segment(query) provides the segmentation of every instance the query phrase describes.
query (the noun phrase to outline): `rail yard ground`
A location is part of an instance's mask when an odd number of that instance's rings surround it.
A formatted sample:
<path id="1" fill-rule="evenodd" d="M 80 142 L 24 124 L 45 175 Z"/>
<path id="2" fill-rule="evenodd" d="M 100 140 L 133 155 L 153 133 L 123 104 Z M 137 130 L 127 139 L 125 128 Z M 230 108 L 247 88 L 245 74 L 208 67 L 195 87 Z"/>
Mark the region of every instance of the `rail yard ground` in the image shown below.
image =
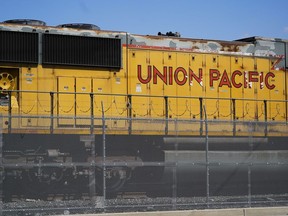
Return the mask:
<path id="1" fill-rule="evenodd" d="M 288 214 L 288 207 L 276 207 L 270 208 L 246 208 L 224 209 L 218 209 L 200 210 L 178 211 L 153 212 L 148 212 L 150 213 L 144 212 L 122 213 L 97 214 L 73 215 L 76 216 L 94 216 L 98 215 L 107 216 L 148 216 L 181 216 L 283 216 Z"/>
<path id="2" fill-rule="evenodd" d="M 9 216 L 32 216 L 61 215 L 90 216 L 94 215 L 113 216 L 121 216 L 125 215 L 132 216 L 136 215 L 139 216 L 160 216 L 164 215 L 191 216 L 216 216 L 220 215 L 243 216 L 255 216 L 288 215 L 288 198 L 287 194 L 282 196 L 254 196 L 247 200 L 247 197 L 210 197 L 208 204 L 206 203 L 206 197 L 191 198 L 168 198 L 163 197 L 153 198 L 142 197 L 136 198 L 126 198 L 108 199 L 104 202 L 103 197 L 97 197 L 94 201 L 88 200 L 71 200 L 67 201 L 63 200 L 55 201 L 49 201 L 29 200 L 6 203 L 3 203 L 2 210 L 2 215 Z"/>

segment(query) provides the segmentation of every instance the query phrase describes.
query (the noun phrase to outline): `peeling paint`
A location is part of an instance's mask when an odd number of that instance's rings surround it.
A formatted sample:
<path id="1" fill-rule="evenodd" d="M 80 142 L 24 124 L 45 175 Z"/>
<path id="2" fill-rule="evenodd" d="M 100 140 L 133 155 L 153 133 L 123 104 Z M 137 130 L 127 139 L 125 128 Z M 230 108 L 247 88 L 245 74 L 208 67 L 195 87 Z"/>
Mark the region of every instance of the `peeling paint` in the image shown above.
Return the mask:
<path id="1" fill-rule="evenodd" d="M 75 35 L 91 37 L 107 37 L 114 38 L 116 37 L 121 39 L 123 45 L 132 48 L 151 48 L 167 50 L 172 50 L 192 52 L 214 53 L 234 55 L 256 56 L 265 57 L 269 56 L 274 57 L 278 57 L 285 54 L 285 46 L 282 44 L 287 44 L 288 40 L 277 39 L 273 38 L 257 37 L 242 39 L 235 41 L 208 40 L 202 39 L 196 39 L 173 37 L 163 36 L 143 35 L 131 34 L 126 32 L 118 31 L 94 30 L 86 30 L 80 29 L 45 26 L 34 26 L 14 24 L 4 23 L 0 23 L 0 30 L 7 31 L 15 31 L 32 32 L 43 33 L 58 34 Z"/>

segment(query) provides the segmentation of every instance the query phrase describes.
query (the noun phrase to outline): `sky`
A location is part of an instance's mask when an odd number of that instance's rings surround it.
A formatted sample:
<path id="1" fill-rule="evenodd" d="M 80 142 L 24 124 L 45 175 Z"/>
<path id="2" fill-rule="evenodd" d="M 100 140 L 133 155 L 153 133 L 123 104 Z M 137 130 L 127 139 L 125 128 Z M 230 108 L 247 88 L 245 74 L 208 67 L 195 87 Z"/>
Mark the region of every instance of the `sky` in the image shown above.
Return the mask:
<path id="1" fill-rule="evenodd" d="M 89 23 L 98 25 L 103 30 L 123 31 L 135 34 L 152 35 L 156 35 L 160 32 L 165 33 L 171 31 L 180 33 L 182 37 L 187 38 L 227 40 L 234 40 L 242 38 L 257 36 L 275 38 L 288 39 L 288 0 L 179 0 L 45 0 L 0 0 L 0 22 L 11 19 L 35 19 L 44 21 L 50 26 L 54 26 L 66 23 Z"/>

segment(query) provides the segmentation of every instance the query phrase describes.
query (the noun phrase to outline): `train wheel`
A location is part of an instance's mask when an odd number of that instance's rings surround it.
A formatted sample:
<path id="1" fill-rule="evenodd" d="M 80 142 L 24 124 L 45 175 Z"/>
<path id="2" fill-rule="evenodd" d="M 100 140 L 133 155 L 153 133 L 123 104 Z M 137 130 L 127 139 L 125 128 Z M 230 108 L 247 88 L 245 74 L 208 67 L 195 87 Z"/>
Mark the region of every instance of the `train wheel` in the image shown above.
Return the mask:
<path id="1" fill-rule="evenodd" d="M 34 198 L 44 198 L 44 200 L 48 193 L 56 193 L 59 188 L 64 189 L 61 187 L 63 184 L 63 176 L 65 172 L 64 170 L 60 168 L 50 167 L 47 167 L 43 168 L 37 168 L 29 169 L 26 173 L 26 177 L 20 182 L 22 182 L 24 187 L 25 187 L 25 192 L 27 196 L 31 196 Z"/>

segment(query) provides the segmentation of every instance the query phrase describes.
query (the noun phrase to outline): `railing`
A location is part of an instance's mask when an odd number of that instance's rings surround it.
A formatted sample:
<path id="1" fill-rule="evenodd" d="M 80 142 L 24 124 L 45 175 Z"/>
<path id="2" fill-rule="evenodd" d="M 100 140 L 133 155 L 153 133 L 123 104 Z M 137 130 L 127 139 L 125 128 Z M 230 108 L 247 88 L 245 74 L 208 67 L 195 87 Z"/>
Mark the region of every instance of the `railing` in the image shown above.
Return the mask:
<path id="1" fill-rule="evenodd" d="M 234 135 L 241 133 L 241 127 L 249 123 L 264 127 L 263 132 L 265 136 L 272 132 L 281 132 L 282 129 L 272 127 L 277 123 L 285 125 L 287 121 L 287 100 L 265 100 L 234 98 L 189 97 L 162 96 L 118 94 L 82 93 L 60 92 L 22 91 L 7 91 L 7 101 L 2 101 L 0 108 L 4 118 L 4 123 L 3 128 L 7 127 L 8 131 L 25 127 L 49 128 L 50 133 L 54 133 L 55 129 L 64 128 L 90 128 L 90 134 L 101 124 L 101 102 L 103 105 L 106 118 L 111 118 L 108 127 L 128 132 L 126 133 L 131 134 L 138 127 L 132 124 L 132 119 L 135 120 L 161 121 L 163 125 L 161 133 L 168 135 L 171 131 L 170 124 L 176 119 L 180 121 L 193 123 L 198 122 L 198 131 L 199 135 L 204 135 L 203 126 L 204 114 L 203 107 L 206 107 L 207 120 L 215 124 L 218 122 L 225 122 L 230 125 L 228 131 Z M 112 126 L 114 120 L 115 127 Z"/>

